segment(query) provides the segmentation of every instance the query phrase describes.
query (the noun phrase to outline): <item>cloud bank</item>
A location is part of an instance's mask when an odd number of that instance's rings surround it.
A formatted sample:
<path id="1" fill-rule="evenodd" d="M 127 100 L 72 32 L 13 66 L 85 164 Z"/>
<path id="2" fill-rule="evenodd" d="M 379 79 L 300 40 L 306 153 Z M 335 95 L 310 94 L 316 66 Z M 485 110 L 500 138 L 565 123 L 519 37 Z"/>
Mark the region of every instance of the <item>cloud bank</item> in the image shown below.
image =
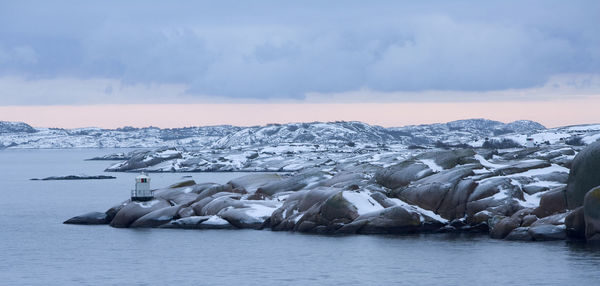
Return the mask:
<path id="1" fill-rule="evenodd" d="M 584 76 L 575 80 L 575 85 L 600 74 L 599 1 L 550 1 L 310 1 L 287 3 L 280 1 L 173 1 L 169 2 L 125 1 L 84 2 L 80 1 L 2 1 L 0 8 L 0 82 L 54 83 L 72 92 L 55 92 L 61 89 L 51 88 L 36 97 L 26 95 L 16 88 L 0 90 L 0 104 L 30 104 L 35 97 L 43 104 L 93 103 L 100 99 L 112 102 L 135 101 L 140 97 L 152 102 L 160 102 L 163 94 L 171 94 L 165 98 L 222 98 L 234 100 L 304 100 L 307 95 L 338 94 L 364 90 L 374 91 L 364 96 L 376 100 L 380 93 L 412 94 L 425 91 L 433 101 L 441 98 L 435 91 L 477 93 L 484 96 L 492 91 L 514 90 L 547 87 L 553 78 L 566 74 Z M 583 88 L 598 90 L 596 85 L 583 84 Z M 152 87 L 166 88 L 152 93 Z"/>

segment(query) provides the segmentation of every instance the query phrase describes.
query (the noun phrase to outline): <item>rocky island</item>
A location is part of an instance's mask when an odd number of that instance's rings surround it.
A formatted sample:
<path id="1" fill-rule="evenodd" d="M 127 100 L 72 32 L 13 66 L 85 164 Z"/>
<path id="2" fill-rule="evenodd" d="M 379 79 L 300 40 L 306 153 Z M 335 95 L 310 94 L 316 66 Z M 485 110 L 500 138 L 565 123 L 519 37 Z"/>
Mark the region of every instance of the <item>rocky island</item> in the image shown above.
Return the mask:
<path id="1" fill-rule="evenodd" d="M 257 170 L 252 160 L 264 157 L 260 162 L 277 161 L 276 167 L 265 170 L 290 172 L 247 174 L 223 184 L 186 180 L 165 188 L 154 190 L 154 200 L 143 202 L 127 200 L 103 212 L 93 212 L 69 219 L 64 223 L 81 224 L 108 224 L 114 227 L 147 227 L 197 229 L 235 229 L 244 228 L 331 234 L 376 234 L 430 232 L 467 232 L 488 233 L 492 238 L 512 240 L 535 241 L 572 239 L 593 241 L 600 240 L 600 154 L 600 141 L 583 146 L 557 143 L 524 148 L 494 148 L 459 146 L 441 146 L 433 148 L 402 148 L 403 152 L 391 149 L 385 152 L 354 152 L 337 156 L 331 152 L 319 152 L 320 146 L 309 150 L 290 150 L 290 156 L 275 156 L 250 150 L 238 150 L 237 164 L 228 164 L 239 169 Z M 108 169 L 114 171 L 143 170 L 169 171 L 187 161 L 201 162 L 202 154 L 167 148 L 137 153 Z M 219 155 L 221 163 L 235 161 Z M 305 163 L 299 165 L 298 157 Z M 298 167 L 284 169 L 290 165 Z"/>
<path id="2" fill-rule="evenodd" d="M 113 176 L 103 175 L 68 175 L 64 176 L 53 176 L 42 178 L 33 178 L 29 180 L 40 180 L 44 181 L 53 180 L 90 180 L 111 179 L 115 179 L 117 178 Z"/>

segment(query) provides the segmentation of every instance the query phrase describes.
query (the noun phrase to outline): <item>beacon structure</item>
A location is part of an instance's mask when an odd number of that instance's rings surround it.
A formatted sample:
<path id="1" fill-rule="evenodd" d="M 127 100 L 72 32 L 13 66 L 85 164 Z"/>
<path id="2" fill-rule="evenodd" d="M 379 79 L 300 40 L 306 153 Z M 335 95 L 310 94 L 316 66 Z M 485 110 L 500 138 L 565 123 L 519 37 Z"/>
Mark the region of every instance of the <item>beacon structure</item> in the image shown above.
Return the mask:
<path id="1" fill-rule="evenodd" d="M 150 179 L 146 174 L 142 173 L 142 174 L 136 177 L 135 180 L 135 189 L 131 191 L 131 200 L 134 201 L 148 201 L 154 199 L 153 192 L 150 188 Z"/>

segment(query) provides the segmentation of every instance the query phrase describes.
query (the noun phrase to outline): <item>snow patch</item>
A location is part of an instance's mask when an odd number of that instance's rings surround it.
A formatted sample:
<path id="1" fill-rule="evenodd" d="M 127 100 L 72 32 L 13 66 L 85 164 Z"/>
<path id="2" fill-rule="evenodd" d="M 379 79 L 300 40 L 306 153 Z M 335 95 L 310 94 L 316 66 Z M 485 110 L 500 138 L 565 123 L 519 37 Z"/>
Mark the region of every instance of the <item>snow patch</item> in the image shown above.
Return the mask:
<path id="1" fill-rule="evenodd" d="M 370 196 L 370 192 L 366 192 L 364 191 L 360 192 L 348 191 L 342 191 L 342 197 L 355 206 L 359 215 L 384 209 L 381 205 Z"/>
<path id="2" fill-rule="evenodd" d="M 152 201 L 142 202 L 134 202 L 137 204 L 141 207 L 144 208 L 149 208 L 159 203 L 159 200 L 150 200 Z"/>
<path id="3" fill-rule="evenodd" d="M 600 140 L 600 133 L 598 133 L 593 135 L 584 137 L 582 140 L 585 144 L 589 144 L 588 145 L 597 141 Z"/>
<path id="4" fill-rule="evenodd" d="M 552 164 L 551 166 L 543 168 L 533 169 L 520 173 L 513 174 L 506 176 L 509 177 L 518 177 L 522 176 L 529 177 L 540 175 L 549 174 L 554 172 L 558 172 L 569 173 L 569 169 L 562 166 L 560 166 L 556 164 Z"/>
<path id="5" fill-rule="evenodd" d="M 489 168 L 501 168 L 506 167 L 506 165 L 496 164 L 492 163 L 487 160 L 482 156 L 478 154 L 474 156 L 480 163 L 483 166 Z"/>
<path id="6" fill-rule="evenodd" d="M 303 217 L 304 213 L 303 213 L 299 215 L 297 215 L 294 219 L 294 224 L 297 224 L 299 220 Z"/>
<path id="7" fill-rule="evenodd" d="M 202 224 L 215 225 L 224 225 L 229 224 L 229 222 L 215 215 L 211 216 L 210 217 L 210 218 L 202 223 Z"/>
<path id="8" fill-rule="evenodd" d="M 416 212 L 422 215 L 424 215 L 432 218 L 442 223 L 446 223 L 449 221 L 448 220 L 435 213 L 432 211 L 424 209 L 415 205 L 411 205 L 397 198 L 390 198 L 390 200 L 394 202 L 397 206 L 400 206 L 410 211 Z M 423 222 L 424 221 L 423 217 L 421 217 L 421 221 Z"/>
<path id="9" fill-rule="evenodd" d="M 439 172 L 444 170 L 444 168 L 440 166 L 432 159 L 421 159 L 420 161 L 424 164 L 428 166 L 431 170 L 435 172 Z"/>
<path id="10" fill-rule="evenodd" d="M 537 194 L 530 195 L 524 192 L 523 194 L 524 198 L 524 201 L 519 201 L 519 204 L 524 207 L 533 208 L 538 207 L 540 203 L 541 197 L 541 195 L 545 192 L 535 193 Z"/>
<path id="11" fill-rule="evenodd" d="M 268 206 L 261 204 L 247 204 L 245 205 L 249 208 L 245 209 L 245 213 L 249 216 L 259 219 L 263 219 L 271 216 L 274 211 L 279 207 L 277 206 Z"/>

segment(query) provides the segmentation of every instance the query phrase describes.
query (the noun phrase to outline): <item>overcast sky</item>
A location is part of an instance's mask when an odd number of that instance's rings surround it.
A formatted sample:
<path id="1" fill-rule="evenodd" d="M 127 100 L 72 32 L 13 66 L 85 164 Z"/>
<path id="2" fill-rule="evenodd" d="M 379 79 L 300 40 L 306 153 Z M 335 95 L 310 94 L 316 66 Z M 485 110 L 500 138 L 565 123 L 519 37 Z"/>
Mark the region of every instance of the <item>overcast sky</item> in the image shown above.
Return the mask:
<path id="1" fill-rule="evenodd" d="M 596 75 L 600 73 L 600 1 L 292 1 L 167 1 L 2 1 L 0 5 L 0 82 L 4 87 L 0 92 L 0 105 L 118 103 L 146 101 L 161 103 L 180 100 L 219 101 L 306 100 L 309 94 L 314 100 L 336 93 L 335 100 L 344 101 L 344 93 L 363 91 L 357 100 L 377 101 L 381 98 L 401 101 L 436 100 L 443 97 L 443 93 L 430 92 L 426 97 L 419 96 L 422 91 L 443 91 L 464 92 L 484 100 L 487 91 L 520 90 L 554 86 L 548 81 L 567 77 L 561 82 L 568 88 L 581 89 L 583 93 L 595 93 L 600 85 Z M 503 97 L 498 92 L 486 95 L 495 99 Z"/>
<path id="2" fill-rule="evenodd" d="M 86 114 L 86 105 L 155 104 L 158 110 L 169 108 L 174 115 L 180 111 L 164 104 L 288 104 L 288 110 L 298 110 L 293 104 L 356 104 L 344 116 L 335 114 L 337 108 L 332 108 L 328 118 L 359 121 L 360 104 L 475 103 L 485 111 L 484 118 L 509 119 L 516 116 L 510 109 L 497 110 L 497 106 L 509 106 L 526 102 L 554 108 L 567 99 L 574 108 L 557 117 L 540 109 L 527 118 L 555 124 L 556 118 L 564 118 L 564 123 L 599 121 L 594 114 L 579 111 L 600 99 L 600 1 L 220 1 L 0 1 L 0 107 L 6 107 L 0 119 L 43 123 L 61 116 L 68 124 Z M 255 109 L 257 105 L 233 106 L 221 108 L 232 112 L 219 123 L 244 122 L 249 115 L 257 122 L 286 122 L 288 112 L 268 116 L 270 107 L 264 106 L 265 112 L 246 114 L 244 110 Z M 436 114 L 436 120 L 444 121 L 477 114 L 449 108 Z M 48 106 L 47 112 L 34 113 L 16 106 Z M 103 112 L 98 112 L 98 117 L 88 121 L 104 127 Z M 428 123 L 433 117 L 419 117 L 420 112 L 409 119 Z M 80 106 L 78 113 L 69 114 L 65 106 Z M 388 118 L 391 125 L 401 125 L 405 121 L 394 123 L 394 112 L 390 111 Z M 141 118 L 141 112 L 128 114 L 130 118 Z M 376 120 L 377 115 L 360 114 Z M 239 118 L 226 121 L 237 113 Z"/>

